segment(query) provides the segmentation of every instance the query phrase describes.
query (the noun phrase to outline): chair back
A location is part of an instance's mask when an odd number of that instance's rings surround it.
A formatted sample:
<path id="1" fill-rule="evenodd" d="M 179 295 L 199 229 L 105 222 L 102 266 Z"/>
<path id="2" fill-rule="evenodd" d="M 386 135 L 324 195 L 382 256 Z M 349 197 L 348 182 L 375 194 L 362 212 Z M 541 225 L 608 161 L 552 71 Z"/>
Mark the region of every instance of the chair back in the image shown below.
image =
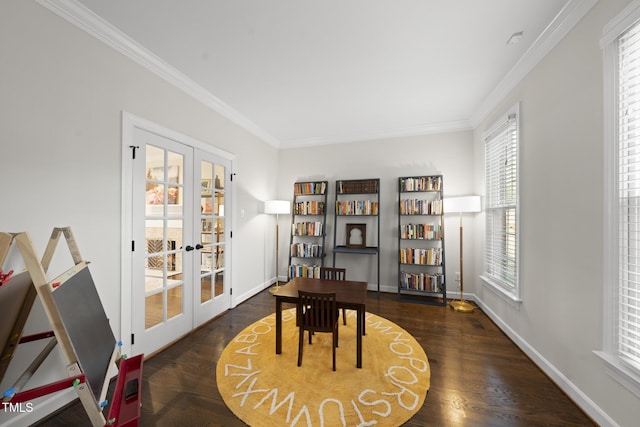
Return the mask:
<path id="1" fill-rule="evenodd" d="M 343 268 L 321 267 L 320 272 L 320 279 L 337 280 L 346 280 L 346 270 L 347 269 Z"/>
<path id="2" fill-rule="evenodd" d="M 316 293 L 299 291 L 299 296 L 298 309 L 300 326 L 303 330 L 307 330 L 319 332 L 332 332 L 338 319 L 338 314 L 336 302 L 336 293 Z"/>

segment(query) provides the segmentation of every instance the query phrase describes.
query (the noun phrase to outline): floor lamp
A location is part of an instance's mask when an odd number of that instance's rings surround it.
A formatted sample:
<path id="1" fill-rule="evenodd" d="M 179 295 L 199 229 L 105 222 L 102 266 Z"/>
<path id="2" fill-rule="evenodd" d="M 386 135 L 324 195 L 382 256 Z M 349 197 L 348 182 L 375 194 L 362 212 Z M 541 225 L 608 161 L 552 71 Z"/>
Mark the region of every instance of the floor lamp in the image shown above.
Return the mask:
<path id="1" fill-rule="evenodd" d="M 279 290 L 279 270 L 278 268 L 279 264 L 278 260 L 279 250 L 279 214 L 290 214 L 291 210 L 291 205 L 289 201 L 283 200 L 270 200 L 265 202 L 265 206 L 264 213 L 269 214 L 276 214 L 275 248 L 275 262 L 276 282 L 275 287 L 270 288 L 271 293 L 275 292 Z"/>
<path id="2" fill-rule="evenodd" d="M 450 305 L 453 310 L 461 312 L 472 312 L 475 306 L 463 300 L 463 232 L 462 213 L 466 213 L 481 212 L 481 205 L 480 196 L 466 196 L 464 197 L 460 197 L 446 198 L 444 201 L 444 213 L 459 213 L 460 222 L 459 225 L 459 248 L 460 252 L 459 257 L 459 268 L 460 300 L 451 302 Z"/>

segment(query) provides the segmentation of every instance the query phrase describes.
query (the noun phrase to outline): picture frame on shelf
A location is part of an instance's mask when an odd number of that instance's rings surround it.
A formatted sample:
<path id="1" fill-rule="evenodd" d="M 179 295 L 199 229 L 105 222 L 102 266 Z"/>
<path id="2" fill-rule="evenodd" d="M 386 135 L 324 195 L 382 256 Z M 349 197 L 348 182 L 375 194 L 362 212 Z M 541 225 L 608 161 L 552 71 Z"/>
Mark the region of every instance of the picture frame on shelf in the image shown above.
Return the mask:
<path id="1" fill-rule="evenodd" d="M 366 224 L 362 223 L 355 224 L 353 223 L 346 223 L 346 247 L 351 248 L 366 248 Z"/>

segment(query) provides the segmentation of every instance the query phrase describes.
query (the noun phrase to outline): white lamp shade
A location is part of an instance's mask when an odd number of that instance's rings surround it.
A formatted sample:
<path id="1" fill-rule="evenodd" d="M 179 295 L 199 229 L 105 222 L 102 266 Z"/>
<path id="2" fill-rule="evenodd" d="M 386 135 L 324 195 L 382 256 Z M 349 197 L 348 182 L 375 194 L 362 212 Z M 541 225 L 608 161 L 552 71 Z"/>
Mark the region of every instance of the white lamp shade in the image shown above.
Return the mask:
<path id="1" fill-rule="evenodd" d="M 444 204 L 443 208 L 445 213 L 458 213 L 477 212 L 481 212 L 481 200 L 480 196 L 464 196 L 462 197 L 453 197 L 444 199 Z"/>
<path id="2" fill-rule="evenodd" d="M 269 214 L 289 214 L 291 211 L 291 205 L 289 201 L 285 200 L 270 200 L 265 202 L 264 213 Z"/>

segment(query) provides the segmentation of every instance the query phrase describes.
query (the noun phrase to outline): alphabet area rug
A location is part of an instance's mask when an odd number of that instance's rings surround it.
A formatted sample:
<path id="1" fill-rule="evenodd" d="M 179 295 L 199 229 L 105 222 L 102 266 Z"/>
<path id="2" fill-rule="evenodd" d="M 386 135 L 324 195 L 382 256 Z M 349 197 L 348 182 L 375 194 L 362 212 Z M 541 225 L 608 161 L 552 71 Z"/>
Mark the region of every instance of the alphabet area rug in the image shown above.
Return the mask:
<path id="1" fill-rule="evenodd" d="M 418 342 L 406 331 L 387 319 L 366 312 L 366 334 L 363 338 L 363 369 L 356 368 L 356 312 L 347 310 L 347 326 L 339 319 L 339 346 L 337 350 L 337 370 L 332 372 L 331 333 L 315 333 L 311 347 L 305 332 L 302 366 L 297 367 L 298 341 L 298 329 L 295 323 L 295 309 L 283 310 L 282 354 L 275 355 L 275 312 L 247 327 L 232 340 L 223 351 L 216 368 L 217 387 L 225 403 L 237 417 L 252 427 L 293 426 L 355 426 L 359 425 L 398 426 L 410 419 L 423 406 L 430 384 L 430 368 L 426 354 Z"/>

